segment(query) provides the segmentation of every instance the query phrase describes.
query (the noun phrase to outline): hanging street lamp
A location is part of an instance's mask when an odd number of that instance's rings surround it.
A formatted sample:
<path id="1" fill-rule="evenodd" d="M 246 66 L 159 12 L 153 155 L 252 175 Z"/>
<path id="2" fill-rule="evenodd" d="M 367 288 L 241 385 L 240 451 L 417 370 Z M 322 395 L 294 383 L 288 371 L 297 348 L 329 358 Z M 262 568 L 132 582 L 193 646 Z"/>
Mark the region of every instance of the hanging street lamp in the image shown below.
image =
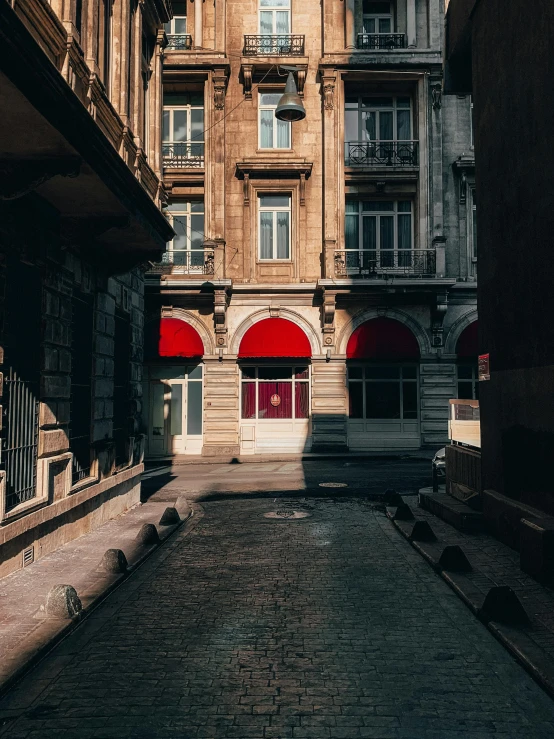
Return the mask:
<path id="1" fill-rule="evenodd" d="M 296 84 L 294 78 L 293 71 L 296 71 L 296 67 L 282 67 L 289 71 L 284 93 L 279 100 L 275 113 L 275 117 L 280 120 L 290 122 L 294 122 L 302 120 L 306 117 L 306 111 L 298 94 Z"/>

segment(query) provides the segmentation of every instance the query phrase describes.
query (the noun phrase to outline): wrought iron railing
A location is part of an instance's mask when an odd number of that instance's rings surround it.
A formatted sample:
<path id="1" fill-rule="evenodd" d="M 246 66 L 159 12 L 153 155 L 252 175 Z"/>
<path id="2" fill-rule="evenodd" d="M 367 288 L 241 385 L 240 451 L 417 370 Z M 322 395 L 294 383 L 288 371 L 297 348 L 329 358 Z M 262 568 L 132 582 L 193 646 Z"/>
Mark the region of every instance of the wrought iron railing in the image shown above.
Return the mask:
<path id="1" fill-rule="evenodd" d="M 362 142 L 345 142 L 345 166 L 396 166 L 405 167 L 418 165 L 418 141 L 366 141 Z"/>
<path id="2" fill-rule="evenodd" d="M 164 169 L 177 168 L 204 168 L 204 142 L 179 142 L 177 143 L 163 143 L 162 147 L 163 165 Z"/>
<path id="3" fill-rule="evenodd" d="M 304 56 L 305 35 L 280 35 L 248 35 L 244 37 L 244 47 L 243 52 L 244 56 L 273 55 Z"/>
<path id="4" fill-rule="evenodd" d="M 215 253 L 213 249 L 202 249 L 178 250 L 170 250 L 165 253 L 161 262 L 155 264 L 151 267 L 150 272 L 156 274 L 179 274 L 202 275 L 214 275 L 214 263 Z"/>
<path id="5" fill-rule="evenodd" d="M 359 33 L 357 36 L 357 41 L 356 45 L 357 49 L 370 50 L 380 50 L 401 49 L 406 48 L 406 39 L 405 34 L 399 33 L 381 33 L 377 34 Z"/>
<path id="6" fill-rule="evenodd" d="M 425 249 L 421 250 L 409 249 L 383 249 L 381 250 L 342 250 L 336 251 L 334 261 L 335 277 L 350 277 L 357 276 L 365 278 L 427 276 L 432 277 L 436 276 L 436 249 Z"/>
<path id="7" fill-rule="evenodd" d="M 167 50 L 188 50 L 192 49 L 192 36 L 188 34 L 172 34 L 167 36 L 168 41 Z"/>

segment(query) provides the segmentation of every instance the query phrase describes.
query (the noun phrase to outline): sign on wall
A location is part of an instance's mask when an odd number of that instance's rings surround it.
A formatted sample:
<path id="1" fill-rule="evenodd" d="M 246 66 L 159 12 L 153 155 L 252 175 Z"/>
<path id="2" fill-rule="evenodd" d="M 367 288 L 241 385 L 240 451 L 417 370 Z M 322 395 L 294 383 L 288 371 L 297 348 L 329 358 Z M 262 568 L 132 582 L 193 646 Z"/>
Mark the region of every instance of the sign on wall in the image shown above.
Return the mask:
<path id="1" fill-rule="evenodd" d="M 479 381 L 486 381 L 490 380 L 490 355 L 488 352 L 487 354 L 479 355 L 478 363 L 478 367 Z"/>

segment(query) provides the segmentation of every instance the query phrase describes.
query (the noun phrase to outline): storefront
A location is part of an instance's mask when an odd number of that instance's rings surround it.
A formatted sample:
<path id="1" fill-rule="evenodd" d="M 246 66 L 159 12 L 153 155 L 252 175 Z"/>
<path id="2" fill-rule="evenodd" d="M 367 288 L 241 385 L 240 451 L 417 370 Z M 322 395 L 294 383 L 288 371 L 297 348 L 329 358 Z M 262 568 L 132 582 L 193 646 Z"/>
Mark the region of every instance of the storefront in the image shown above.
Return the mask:
<path id="1" fill-rule="evenodd" d="M 347 346 L 348 430 L 348 446 L 351 451 L 380 450 L 399 448 L 417 448 L 421 445 L 419 401 L 419 345 L 413 333 L 404 325 L 398 321 L 387 318 L 375 318 L 362 324 L 352 333 Z"/>

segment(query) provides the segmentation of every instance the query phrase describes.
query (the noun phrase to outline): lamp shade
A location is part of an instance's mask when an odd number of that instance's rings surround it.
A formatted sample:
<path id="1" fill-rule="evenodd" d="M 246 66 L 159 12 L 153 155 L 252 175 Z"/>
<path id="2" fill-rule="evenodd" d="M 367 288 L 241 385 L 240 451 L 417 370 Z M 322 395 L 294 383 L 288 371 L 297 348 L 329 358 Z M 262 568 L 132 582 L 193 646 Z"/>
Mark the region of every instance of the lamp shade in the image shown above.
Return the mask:
<path id="1" fill-rule="evenodd" d="M 289 72 L 284 93 L 280 99 L 275 112 L 275 117 L 280 120 L 289 122 L 293 122 L 303 120 L 306 116 L 306 111 L 298 94 L 294 78 L 293 73 Z"/>

